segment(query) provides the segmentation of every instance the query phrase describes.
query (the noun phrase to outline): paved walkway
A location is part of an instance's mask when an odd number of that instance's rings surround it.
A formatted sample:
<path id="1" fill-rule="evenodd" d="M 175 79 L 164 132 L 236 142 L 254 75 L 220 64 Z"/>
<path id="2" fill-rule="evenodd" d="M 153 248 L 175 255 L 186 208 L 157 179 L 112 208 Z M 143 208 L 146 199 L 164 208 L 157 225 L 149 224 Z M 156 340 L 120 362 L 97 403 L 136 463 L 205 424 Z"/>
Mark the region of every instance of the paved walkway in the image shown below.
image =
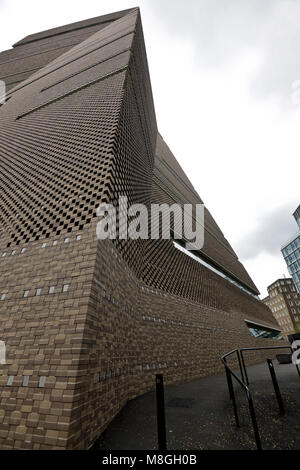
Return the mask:
<path id="1" fill-rule="evenodd" d="M 232 405 L 229 399 L 225 375 L 204 378 L 187 384 L 166 387 L 165 394 L 167 429 L 167 450 L 186 450 L 256 449 L 245 393 L 236 386 L 237 397 L 241 428 L 236 428 L 233 414 Z M 266 363 L 249 367 L 248 372 L 263 449 L 300 449 L 300 379 L 294 365 L 279 365 L 275 359 L 274 364 L 286 411 L 285 416 L 280 416 L 269 373 Z M 123 409 L 100 438 L 94 448 L 104 450 L 157 450 L 155 403 L 155 392 L 150 392 L 129 402 Z"/>

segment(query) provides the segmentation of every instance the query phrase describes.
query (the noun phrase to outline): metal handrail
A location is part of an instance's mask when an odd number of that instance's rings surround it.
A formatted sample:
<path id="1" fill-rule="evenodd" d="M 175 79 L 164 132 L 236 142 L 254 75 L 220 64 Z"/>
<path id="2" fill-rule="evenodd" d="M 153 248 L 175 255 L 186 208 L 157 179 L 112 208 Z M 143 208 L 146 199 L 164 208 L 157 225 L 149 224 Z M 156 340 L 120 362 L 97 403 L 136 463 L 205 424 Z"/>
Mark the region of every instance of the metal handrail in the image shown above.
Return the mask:
<path id="1" fill-rule="evenodd" d="M 285 349 L 289 349 L 292 353 L 293 351 L 293 350 L 292 346 L 269 346 L 267 347 L 260 347 L 246 348 L 242 348 L 239 350 L 243 369 L 246 383 L 248 385 L 250 384 L 245 363 L 243 352 L 261 350 L 266 350 Z M 295 364 L 298 374 L 300 377 L 300 372 L 299 368 L 297 364 Z"/>
<path id="2" fill-rule="evenodd" d="M 240 371 L 241 375 L 242 382 L 244 382 L 245 378 L 244 379 L 243 365 L 242 365 L 240 353 L 238 349 L 235 349 L 231 351 L 222 356 L 221 361 L 222 359 L 226 361 L 226 358 L 231 355 L 235 353 L 237 354 L 237 355 L 239 366 Z"/>
<path id="3" fill-rule="evenodd" d="M 239 420 L 232 379 L 233 376 L 246 393 L 250 412 L 255 439 L 258 451 L 262 449 L 260 437 L 255 412 L 252 395 L 249 386 L 249 380 L 245 363 L 243 352 L 261 350 L 290 349 L 293 353 L 293 348 L 290 346 L 271 346 L 267 347 L 259 347 L 235 349 L 225 354 L 220 358 L 224 366 L 228 385 L 230 399 L 232 400 L 235 419 L 237 427 L 240 427 Z M 239 367 L 241 375 L 241 378 L 227 365 L 227 358 L 233 354 L 236 354 L 238 359 Z M 297 371 L 300 377 L 300 371 L 298 365 L 295 364 Z M 278 399 L 278 391 L 274 390 Z M 280 406 L 281 412 L 284 410 L 283 406 Z M 279 398 L 281 398 L 279 392 Z"/>
<path id="4" fill-rule="evenodd" d="M 235 419 L 237 428 L 240 426 L 234 390 L 232 379 L 233 376 L 235 379 L 243 389 L 245 391 L 248 402 L 254 434 L 257 448 L 258 450 L 262 449 L 259 431 L 257 423 L 253 401 L 252 395 L 250 390 L 248 386 L 244 382 L 244 377 L 241 363 L 240 358 L 240 353 L 238 349 L 236 349 L 220 357 L 225 369 L 229 391 L 230 400 L 232 400 Z M 226 358 L 235 353 L 237 353 L 240 369 L 242 379 L 239 378 L 231 368 L 227 364 Z"/>

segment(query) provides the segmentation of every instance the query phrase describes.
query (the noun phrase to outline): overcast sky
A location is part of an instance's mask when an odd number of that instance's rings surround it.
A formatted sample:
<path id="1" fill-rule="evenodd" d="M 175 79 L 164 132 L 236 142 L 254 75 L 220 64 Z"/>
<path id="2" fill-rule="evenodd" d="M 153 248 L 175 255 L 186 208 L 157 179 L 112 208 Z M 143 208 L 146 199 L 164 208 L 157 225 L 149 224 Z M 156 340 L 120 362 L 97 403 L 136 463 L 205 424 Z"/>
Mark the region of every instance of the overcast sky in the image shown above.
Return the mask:
<path id="1" fill-rule="evenodd" d="M 300 79 L 300 0 L 142 0 L 138 1 L 116 0 L 0 0 L 0 50 L 9 49 L 13 43 L 31 33 L 123 9 L 140 6 L 141 10 L 158 124 L 161 133 L 255 282 L 264 296 L 268 285 L 288 272 L 280 252 L 280 246 L 298 230 L 292 214 L 300 202 L 299 178 L 300 174 L 300 106 L 292 102 L 293 83 Z"/>

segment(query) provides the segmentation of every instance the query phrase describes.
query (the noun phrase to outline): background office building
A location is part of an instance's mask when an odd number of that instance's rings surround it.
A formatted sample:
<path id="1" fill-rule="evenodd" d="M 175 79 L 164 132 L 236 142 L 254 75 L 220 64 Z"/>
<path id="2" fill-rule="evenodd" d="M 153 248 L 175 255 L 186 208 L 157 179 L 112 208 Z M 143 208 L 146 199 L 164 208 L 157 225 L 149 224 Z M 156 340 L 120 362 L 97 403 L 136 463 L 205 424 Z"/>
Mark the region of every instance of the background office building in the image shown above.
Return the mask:
<path id="1" fill-rule="evenodd" d="M 262 300 L 271 310 L 276 320 L 280 326 L 282 333 L 286 336 L 291 334 L 300 332 L 300 296 L 297 291 L 292 278 L 283 278 L 278 280 L 267 287 L 269 296 Z"/>
<path id="2" fill-rule="evenodd" d="M 287 265 L 288 270 L 293 279 L 298 292 L 300 295 L 300 230 L 298 230 L 296 234 L 286 243 L 282 246 L 281 250 Z M 299 227 L 300 227 L 300 204 L 293 215 Z"/>
<path id="3" fill-rule="evenodd" d="M 139 9 L 131 9 L 32 34 L 0 54 L 0 79 L 7 81 L 8 97 L 0 111 L 0 339 L 6 343 L 7 363 L 0 368 L 0 448 L 5 449 L 87 449 L 92 445 L 127 401 L 155 387 L 155 373 L 162 372 L 166 384 L 181 383 L 222 371 L 220 356 L 233 348 L 279 343 L 270 338 L 261 339 L 252 334 L 254 327 L 259 330 L 270 329 L 277 334 L 280 328 L 270 311 L 259 299 L 257 288 L 209 211 L 205 208 L 205 241 L 201 251 L 187 252 L 184 239 L 180 244 L 173 240 L 98 240 L 96 236 L 97 210 L 100 202 L 117 203 L 119 196 L 127 196 L 129 204 L 196 204 L 202 200 L 158 131 Z"/>

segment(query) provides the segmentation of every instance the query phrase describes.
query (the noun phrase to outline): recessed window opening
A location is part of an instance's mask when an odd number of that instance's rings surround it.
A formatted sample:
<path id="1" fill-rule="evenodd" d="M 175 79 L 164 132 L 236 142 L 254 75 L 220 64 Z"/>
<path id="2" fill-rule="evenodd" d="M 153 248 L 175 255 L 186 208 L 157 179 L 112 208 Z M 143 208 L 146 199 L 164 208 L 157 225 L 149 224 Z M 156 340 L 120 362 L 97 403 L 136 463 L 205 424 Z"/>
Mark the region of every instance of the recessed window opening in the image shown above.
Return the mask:
<path id="1" fill-rule="evenodd" d="M 173 240 L 173 243 L 175 247 L 176 248 L 184 253 L 188 256 L 209 269 L 220 276 L 233 284 L 238 287 L 245 292 L 250 295 L 257 299 L 259 299 L 258 295 L 257 295 L 253 293 L 238 282 L 227 274 L 218 269 L 208 262 L 201 257 L 200 253 L 196 253 L 188 250 L 185 247 L 185 242 L 181 240 Z"/>
<path id="2" fill-rule="evenodd" d="M 245 321 L 248 328 L 252 336 L 256 338 L 261 338 L 278 340 L 282 340 L 284 339 L 280 331 L 266 326 L 254 323 L 249 321 Z"/>

